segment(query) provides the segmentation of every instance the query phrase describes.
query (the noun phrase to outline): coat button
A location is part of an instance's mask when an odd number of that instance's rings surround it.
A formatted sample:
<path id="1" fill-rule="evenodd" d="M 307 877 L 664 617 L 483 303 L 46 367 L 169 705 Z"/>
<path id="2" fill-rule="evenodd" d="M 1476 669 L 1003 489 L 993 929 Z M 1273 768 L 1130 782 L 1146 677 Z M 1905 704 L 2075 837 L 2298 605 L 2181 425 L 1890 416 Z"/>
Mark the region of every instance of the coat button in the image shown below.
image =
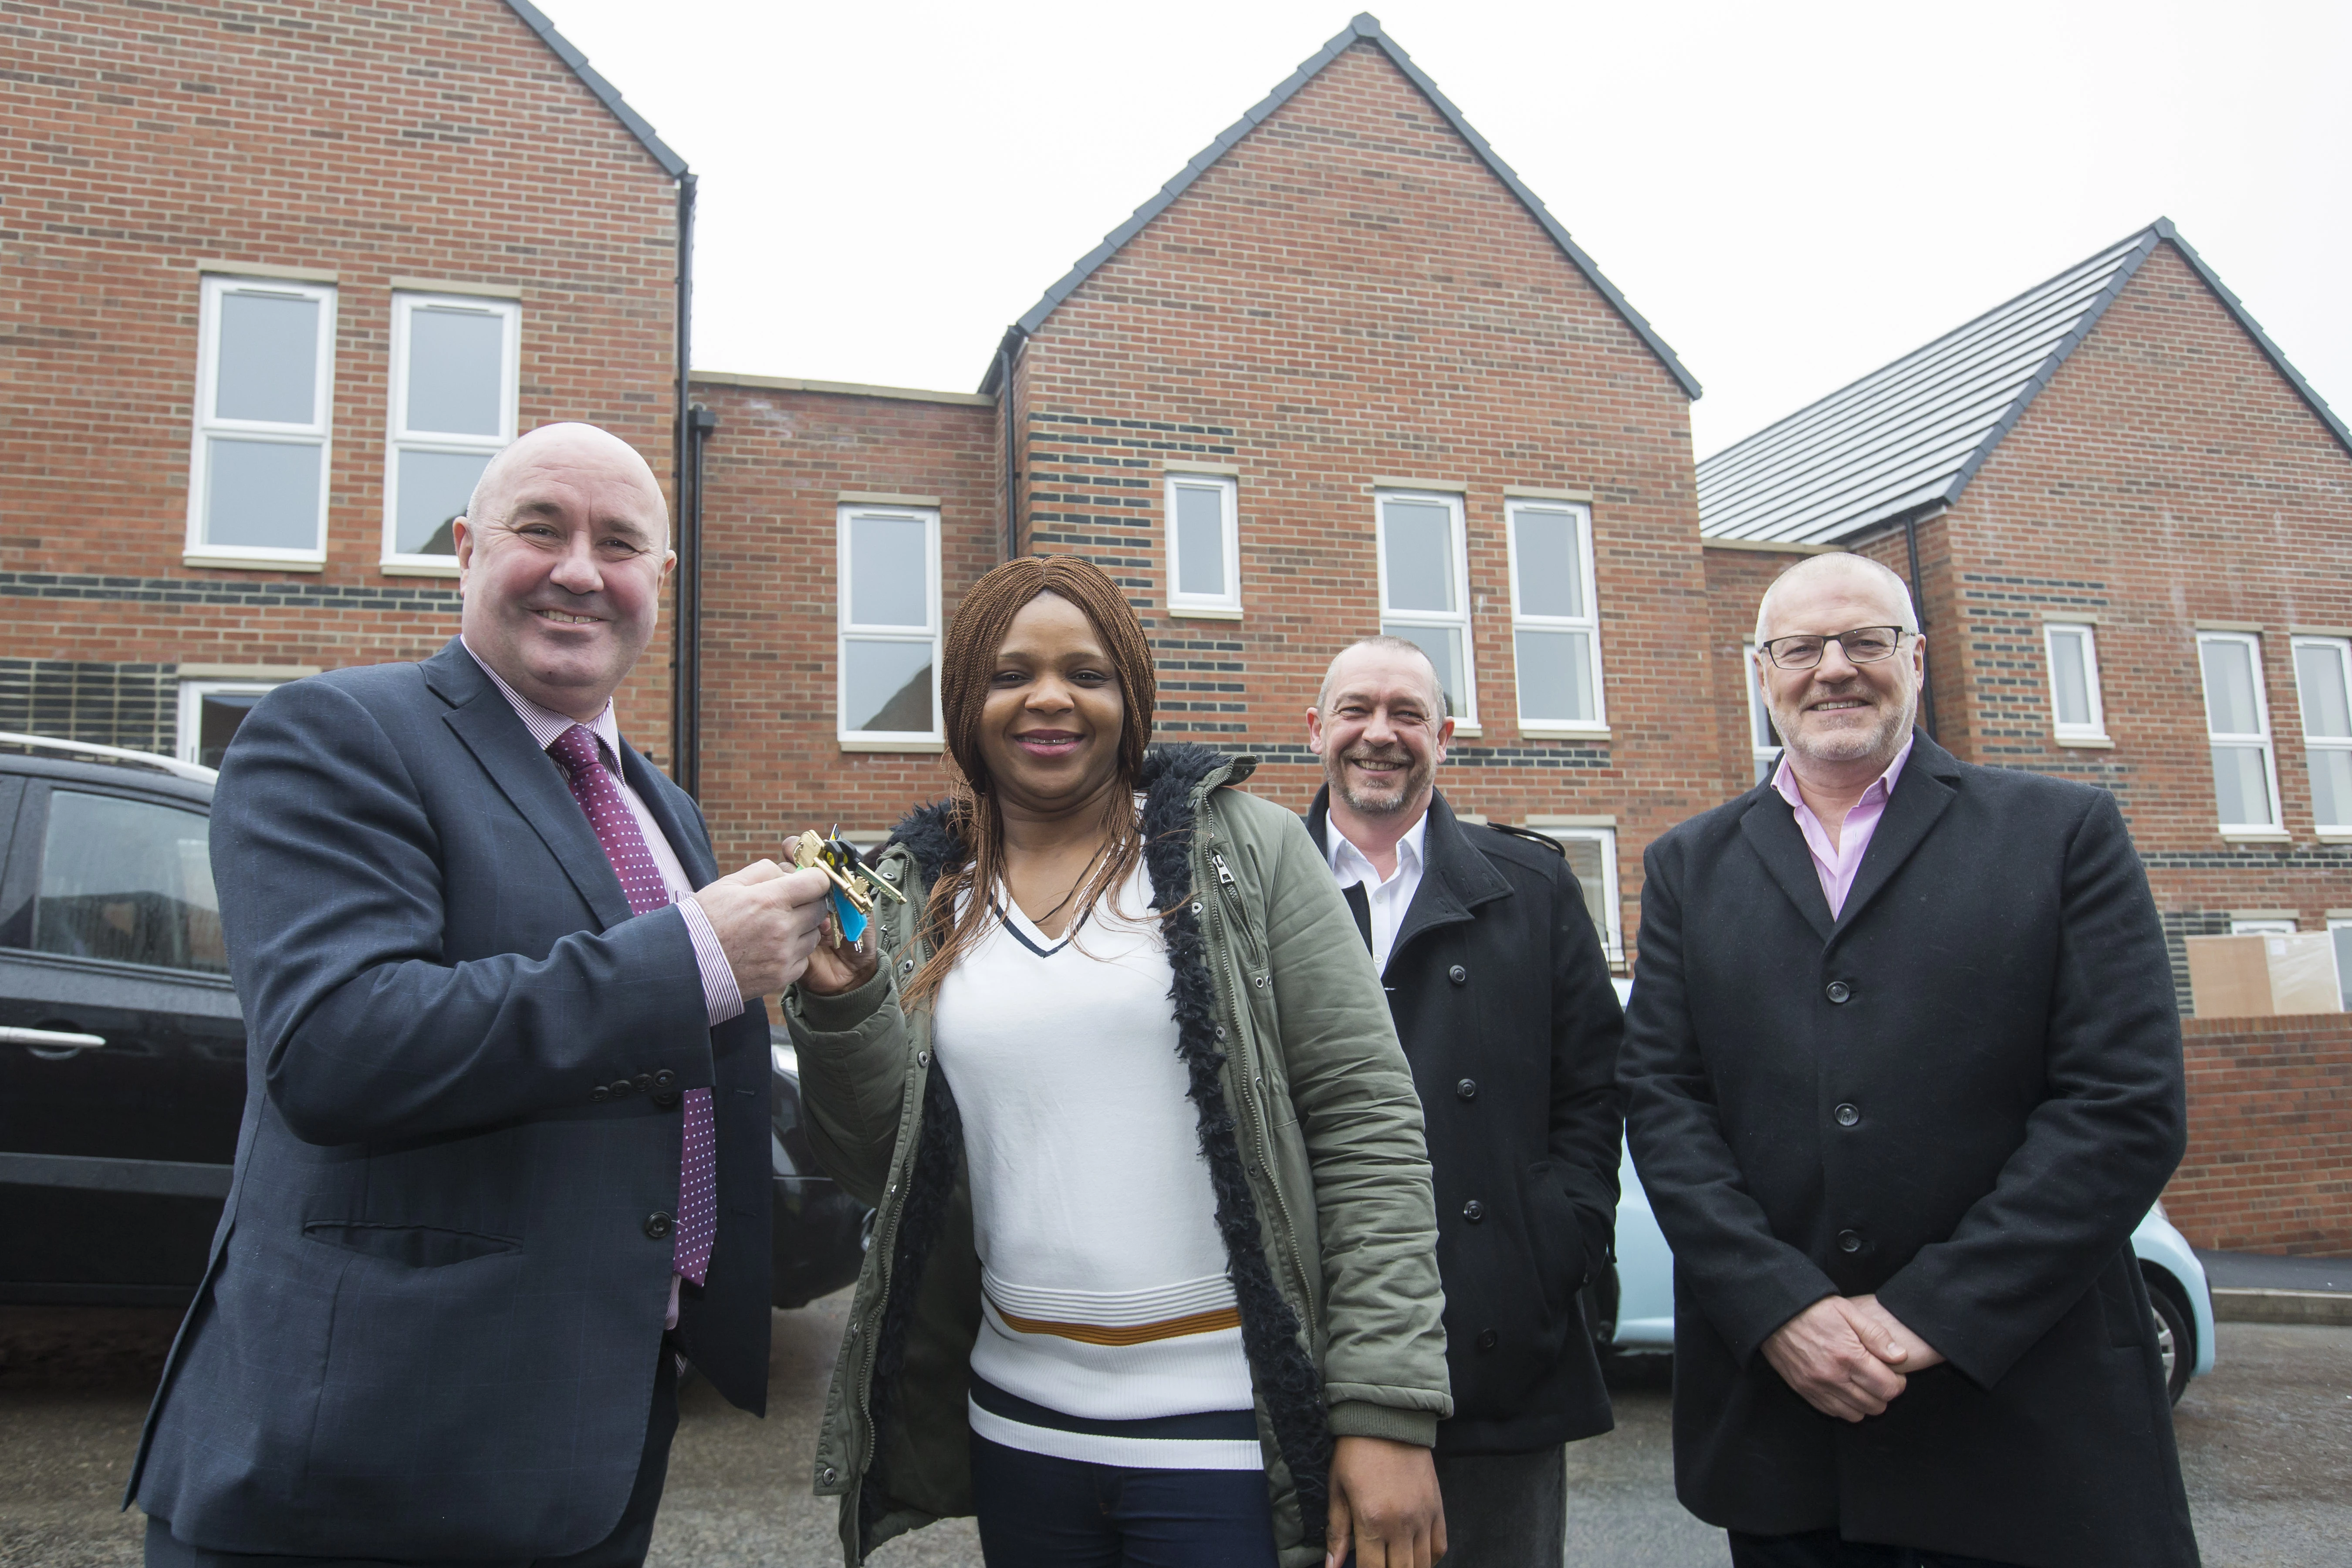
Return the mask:
<path id="1" fill-rule="evenodd" d="M 606 1086 L 599 1085 L 593 1088 L 590 1096 L 592 1102 L 600 1103 L 608 1101 L 612 1097 L 612 1092 Z"/>
<path id="2" fill-rule="evenodd" d="M 675 1091 L 664 1093 L 658 1092 L 649 1095 L 649 1103 L 656 1109 L 665 1110 L 677 1108 L 681 1100 L 681 1095 Z"/>
<path id="3" fill-rule="evenodd" d="M 836 1479 L 836 1470 L 831 1467 L 825 1467 L 820 1471 L 821 1484 L 829 1485 L 834 1484 Z"/>
<path id="4" fill-rule="evenodd" d="M 911 957 L 901 961 L 898 966 L 898 972 L 901 976 L 910 975 L 914 972 L 915 963 Z"/>
<path id="5" fill-rule="evenodd" d="M 654 1087 L 654 1079 L 651 1073 L 640 1073 L 632 1080 L 634 1088 L 639 1092 L 649 1092 Z"/>
<path id="6" fill-rule="evenodd" d="M 929 1050 L 919 1050 L 917 1057 L 917 1061 L 919 1068 L 928 1068 L 930 1058 Z"/>
<path id="7" fill-rule="evenodd" d="M 630 1079 L 621 1079 L 614 1081 L 610 1087 L 609 1092 L 614 1098 L 625 1098 L 634 1093 L 636 1086 Z"/>
<path id="8" fill-rule="evenodd" d="M 1498 1346 L 1499 1341 L 1498 1332 L 1492 1329 L 1483 1330 L 1477 1336 L 1475 1342 L 1477 1349 L 1482 1352 L 1491 1352 Z"/>
<path id="9" fill-rule="evenodd" d="M 677 1086 L 677 1075 L 673 1070 L 665 1068 L 653 1073 L 651 1088 L 657 1092 L 667 1092 Z"/>
<path id="10" fill-rule="evenodd" d="M 1457 1097 L 1465 1101 L 1475 1100 L 1478 1092 L 1478 1087 L 1475 1079 L 1465 1078 L 1456 1082 L 1455 1090 Z"/>
<path id="11" fill-rule="evenodd" d="M 1452 983 L 1457 985 L 1465 984 L 1467 977 L 1466 970 L 1463 965 L 1455 964 L 1449 969 L 1448 976 Z"/>
<path id="12" fill-rule="evenodd" d="M 1223 1026 L 1220 1025 L 1215 1026 L 1214 1035 L 1215 1038 L 1222 1040 L 1226 1039 L 1227 1032 Z"/>
<path id="13" fill-rule="evenodd" d="M 1840 1231 L 1837 1239 L 1838 1246 L 1843 1252 L 1852 1254 L 1859 1252 L 1864 1245 L 1864 1238 L 1855 1231 L 1848 1229 Z"/>
<path id="14" fill-rule="evenodd" d="M 674 1228 L 673 1216 L 667 1213 L 657 1211 L 648 1215 L 644 1225 L 645 1233 L 648 1237 L 658 1241 L 670 1237 Z"/>
<path id="15" fill-rule="evenodd" d="M 1851 1103 L 1841 1103 L 1834 1108 L 1833 1116 L 1839 1125 L 1850 1128 L 1857 1124 L 1860 1119 L 1858 1109 Z"/>
<path id="16" fill-rule="evenodd" d="M 1483 1219 L 1485 1211 L 1482 1201 L 1474 1198 L 1465 1203 L 1462 1211 L 1465 1218 L 1473 1223 L 1478 1223 Z"/>
<path id="17" fill-rule="evenodd" d="M 1849 1000 L 1853 992 L 1849 984 L 1842 980 L 1836 980 L 1829 983 L 1823 990 L 1828 1000 L 1833 1004 L 1843 1004 Z"/>

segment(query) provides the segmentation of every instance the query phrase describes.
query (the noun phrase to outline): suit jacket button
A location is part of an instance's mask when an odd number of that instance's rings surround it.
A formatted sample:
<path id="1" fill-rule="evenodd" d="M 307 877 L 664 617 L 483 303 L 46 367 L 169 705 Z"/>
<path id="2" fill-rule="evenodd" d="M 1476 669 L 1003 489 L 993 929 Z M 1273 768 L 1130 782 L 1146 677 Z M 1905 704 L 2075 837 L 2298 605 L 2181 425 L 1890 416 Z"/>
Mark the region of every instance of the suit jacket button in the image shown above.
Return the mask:
<path id="1" fill-rule="evenodd" d="M 627 1097 L 635 1092 L 635 1087 L 632 1080 L 625 1078 L 614 1081 L 610 1087 L 609 1093 L 615 1099 Z"/>
<path id="2" fill-rule="evenodd" d="M 672 1215 L 665 1212 L 657 1211 L 648 1215 L 644 1225 L 645 1233 L 650 1238 L 657 1241 L 667 1238 L 673 1234 L 674 1223 Z"/>
<path id="3" fill-rule="evenodd" d="M 667 1092 L 675 1088 L 677 1083 L 677 1075 L 673 1070 L 665 1068 L 657 1071 L 652 1075 L 652 1087 L 656 1091 Z"/>
<path id="4" fill-rule="evenodd" d="M 591 1102 L 601 1103 L 608 1101 L 612 1097 L 612 1092 L 606 1086 L 599 1084 L 593 1089 L 590 1095 Z"/>
<path id="5" fill-rule="evenodd" d="M 1824 993 L 1828 1000 L 1833 1004 L 1843 1004 L 1849 1000 L 1853 993 L 1852 985 L 1842 980 L 1833 980 L 1825 986 Z"/>
<path id="6" fill-rule="evenodd" d="M 1857 1232 L 1849 1229 L 1840 1231 L 1837 1239 L 1837 1245 L 1842 1251 L 1850 1254 L 1858 1253 L 1864 1246 L 1864 1239 Z"/>
<path id="7" fill-rule="evenodd" d="M 1452 983 L 1457 985 L 1465 984 L 1467 976 L 1466 970 L 1463 965 L 1455 964 L 1449 969 L 1448 975 Z"/>
<path id="8" fill-rule="evenodd" d="M 1477 1336 L 1475 1342 L 1477 1349 L 1482 1352 L 1491 1352 L 1498 1346 L 1499 1337 L 1497 1331 L 1492 1329 L 1483 1330 Z"/>
<path id="9" fill-rule="evenodd" d="M 1475 1079 L 1465 1078 L 1456 1082 L 1455 1090 L 1457 1097 L 1465 1101 L 1475 1100 L 1478 1092 L 1478 1087 Z"/>
<path id="10" fill-rule="evenodd" d="M 1855 1126 L 1861 1118 L 1858 1109 L 1851 1103 L 1841 1103 L 1834 1108 L 1833 1114 L 1835 1120 L 1840 1126 L 1850 1128 Z"/>
<path id="11" fill-rule="evenodd" d="M 649 1103 L 657 1109 L 666 1110 L 677 1107 L 681 1100 L 681 1096 L 677 1091 L 657 1092 L 649 1097 Z"/>
<path id="12" fill-rule="evenodd" d="M 640 1092 L 649 1091 L 654 1086 L 654 1076 L 649 1073 L 640 1073 L 632 1080 L 635 1089 Z"/>
<path id="13" fill-rule="evenodd" d="M 1474 1198 L 1465 1203 L 1462 1211 L 1465 1218 L 1473 1223 L 1477 1223 L 1483 1220 L 1485 1210 L 1482 1201 Z"/>

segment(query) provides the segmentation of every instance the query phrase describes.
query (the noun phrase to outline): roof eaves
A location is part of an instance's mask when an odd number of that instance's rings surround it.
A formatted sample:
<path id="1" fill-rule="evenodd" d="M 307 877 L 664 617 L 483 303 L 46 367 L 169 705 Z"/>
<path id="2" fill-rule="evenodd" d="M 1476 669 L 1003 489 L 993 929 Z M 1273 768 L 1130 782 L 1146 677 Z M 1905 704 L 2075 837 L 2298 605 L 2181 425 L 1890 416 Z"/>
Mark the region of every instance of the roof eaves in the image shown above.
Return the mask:
<path id="1" fill-rule="evenodd" d="M 1702 396 L 1701 385 L 1643 316 L 1623 297 L 1536 196 L 1370 13 L 1359 15 L 1339 34 L 1186 164 L 1182 170 L 1048 289 L 1007 334 L 1033 335 L 1053 310 L 1248 133 L 1284 105 L 1350 46 L 1362 39 L 1376 43 L 1527 209 L 1586 278 L 1653 352 L 1692 400 Z M 997 372 L 993 364 L 981 390 L 987 393 Z"/>
<path id="2" fill-rule="evenodd" d="M 2278 370 L 2347 450 L 2352 452 L 2352 431 L 2307 383 L 2239 300 L 2178 231 L 2169 218 L 2160 217 L 2150 227 L 2150 233 L 2170 243 L 2227 308 Z"/>
<path id="3" fill-rule="evenodd" d="M 504 0 L 508 5 L 608 110 L 628 130 L 671 180 L 680 179 L 688 172 L 686 161 L 660 139 L 649 123 L 625 102 L 618 89 L 590 65 L 585 56 L 559 31 L 550 18 L 529 0 Z"/>

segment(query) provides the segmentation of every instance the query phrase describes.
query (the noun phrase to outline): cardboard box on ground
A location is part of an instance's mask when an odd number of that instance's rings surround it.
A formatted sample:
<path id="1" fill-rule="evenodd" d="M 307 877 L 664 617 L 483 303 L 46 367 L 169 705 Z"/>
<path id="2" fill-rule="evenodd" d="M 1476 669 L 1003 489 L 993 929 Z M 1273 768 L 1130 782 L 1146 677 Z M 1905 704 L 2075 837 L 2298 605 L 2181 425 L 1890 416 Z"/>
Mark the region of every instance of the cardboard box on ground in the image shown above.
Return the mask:
<path id="1" fill-rule="evenodd" d="M 2186 946 L 2195 1015 L 2200 1017 L 2248 1016 L 2340 1012 L 2344 1010 L 2333 934 L 2326 931 L 2188 937 Z"/>

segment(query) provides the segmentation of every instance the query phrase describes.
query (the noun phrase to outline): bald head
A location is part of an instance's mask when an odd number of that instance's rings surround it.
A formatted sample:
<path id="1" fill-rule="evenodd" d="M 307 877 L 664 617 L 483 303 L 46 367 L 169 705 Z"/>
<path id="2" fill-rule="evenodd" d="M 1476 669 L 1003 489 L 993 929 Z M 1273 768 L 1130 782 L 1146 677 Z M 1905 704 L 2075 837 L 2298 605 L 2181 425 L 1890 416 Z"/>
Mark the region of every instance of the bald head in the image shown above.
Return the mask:
<path id="1" fill-rule="evenodd" d="M 1429 713 L 1442 716 L 1447 710 L 1442 683 L 1428 655 L 1419 645 L 1402 637 L 1384 634 L 1360 639 L 1344 648 L 1331 659 L 1318 691 L 1318 710 L 1328 711 L 1335 692 L 1357 668 L 1380 668 L 1392 666 L 1397 661 L 1417 666 L 1424 675 Z"/>
<path id="2" fill-rule="evenodd" d="M 1805 558 L 1771 583 L 1759 604 L 1754 637 L 1759 644 L 1792 631 L 1839 631 L 1846 627 L 1792 626 L 1776 629 L 1774 618 L 1780 606 L 1833 582 L 1855 596 L 1883 605 L 1881 624 L 1896 626 L 1907 633 L 1920 629 L 1907 585 L 1898 574 L 1875 560 L 1851 552 L 1832 552 Z"/>
<path id="3" fill-rule="evenodd" d="M 667 550 L 667 508 L 653 471 L 636 448 L 607 430 L 583 422 L 559 422 L 535 427 L 499 452 L 486 467 L 471 494 L 465 517 L 478 529 L 486 521 L 503 519 L 521 477 L 541 469 L 604 468 L 630 478 L 661 519 L 661 545 Z"/>

